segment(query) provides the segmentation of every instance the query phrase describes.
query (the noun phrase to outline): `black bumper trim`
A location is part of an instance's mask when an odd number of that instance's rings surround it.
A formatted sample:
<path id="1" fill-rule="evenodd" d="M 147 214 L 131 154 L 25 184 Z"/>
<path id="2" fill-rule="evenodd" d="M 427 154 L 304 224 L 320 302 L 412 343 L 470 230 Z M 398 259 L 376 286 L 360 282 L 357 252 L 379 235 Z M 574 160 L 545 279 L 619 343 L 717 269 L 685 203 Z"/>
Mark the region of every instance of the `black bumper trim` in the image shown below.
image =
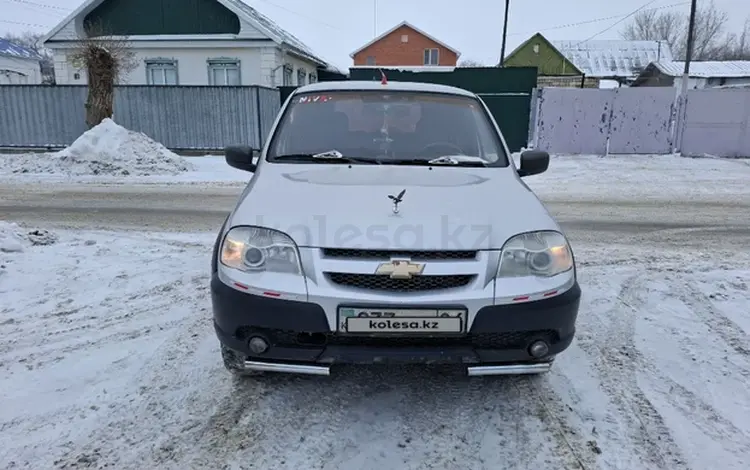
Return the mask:
<path id="1" fill-rule="evenodd" d="M 270 298 L 240 292 L 224 284 L 215 272 L 210 283 L 216 333 L 222 344 L 251 358 L 268 361 L 292 361 L 323 364 L 346 363 L 499 363 L 535 360 L 526 349 L 533 339 L 543 339 L 549 343 L 549 355 L 559 354 L 570 345 L 574 337 L 581 292 L 578 283 L 561 295 L 538 301 L 507 305 L 488 306 L 479 310 L 464 343 L 437 338 L 433 345 L 430 340 L 396 341 L 391 345 L 382 345 L 380 339 L 364 338 L 355 342 L 349 334 L 344 338 L 331 331 L 324 311 L 321 306 L 313 303 Z M 266 338 L 271 346 L 263 355 L 251 355 L 246 340 L 253 334 L 258 334 Z M 295 340 L 300 334 L 307 338 L 304 343 Z"/>

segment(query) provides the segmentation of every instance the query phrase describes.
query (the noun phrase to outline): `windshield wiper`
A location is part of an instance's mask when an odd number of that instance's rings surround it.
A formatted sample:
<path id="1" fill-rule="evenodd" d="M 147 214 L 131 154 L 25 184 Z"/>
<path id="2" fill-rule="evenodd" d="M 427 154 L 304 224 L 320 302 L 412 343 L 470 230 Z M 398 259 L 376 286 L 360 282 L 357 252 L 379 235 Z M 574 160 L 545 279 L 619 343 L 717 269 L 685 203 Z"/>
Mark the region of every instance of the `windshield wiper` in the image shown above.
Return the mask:
<path id="1" fill-rule="evenodd" d="M 463 155 L 447 155 L 428 160 L 429 164 L 440 165 L 474 166 L 486 166 L 487 161 L 479 157 Z"/>
<path id="2" fill-rule="evenodd" d="M 466 156 L 442 156 L 440 157 L 428 160 L 424 159 L 406 159 L 384 160 L 383 164 L 402 165 L 437 166 L 452 166 L 475 167 L 484 167 L 488 164 L 485 160 L 478 157 Z"/>
<path id="3" fill-rule="evenodd" d="M 331 150 L 326 152 L 316 153 L 310 153 L 306 154 L 302 153 L 298 154 L 289 154 L 279 155 L 273 158 L 281 160 L 318 161 L 333 161 L 347 163 L 381 164 L 380 160 L 376 159 L 344 156 L 342 153 L 336 150 Z"/>

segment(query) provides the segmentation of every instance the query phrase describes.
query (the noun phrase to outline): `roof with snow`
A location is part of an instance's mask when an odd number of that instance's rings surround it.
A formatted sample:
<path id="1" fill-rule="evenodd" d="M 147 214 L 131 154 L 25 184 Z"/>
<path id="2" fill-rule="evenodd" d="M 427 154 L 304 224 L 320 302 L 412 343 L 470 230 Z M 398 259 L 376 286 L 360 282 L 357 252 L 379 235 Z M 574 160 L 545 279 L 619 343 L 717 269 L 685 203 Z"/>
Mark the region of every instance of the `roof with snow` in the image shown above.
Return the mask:
<path id="1" fill-rule="evenodd" d="M 248 5 L 241 0 L 215 0 L 252 25 L 279 45 L 286 46 L 294 53 L 321 66 L 331 68 L 329 63 L 311 50 L 306 44 L 254 8 Z M 85 0 L 77 9 L 72 12 L 40 40 L 41 43 L 47 42 L 73 20 L 78 17 L 87 14 L 106 0 Z"/>
<path id="2" fill-rule="evenodd" d="M 691 61 L 689 71 L 689 76 L 695 78 L 735 78 L 750 77 L 750 61 Z M 653 64 L 658 70 L 664 74 L 673 77 L 683 76 L 685 61 L 660 61 Z"/>
<path id="3" fill-rule="evenodd" d="M 602 78 L 615 77 L 622 78 L 635 77 L 653 61 L 672 61 L 672 56 L 669 48 L 666 43 L 658 41 L 593 40 L 585 41 L 559 40 L 557 41 L 550 41 L 562 54 L 588 76 Z"/>
<path id="4" fill-rule="evenodd" d="M 331 65 L 321 58 L 315 53 L 304 43 L 292 34 L 279 26 L 279 25 L 252 7 L 243 2 L 243 0 L 222 0 L 229 7 L 233 6 L 243 14 L 244 14 L 249 21 L 257 23 L 261 25 L 263 29 L 269 31 L 282 43 L 290 46 L 313 61 L 319 62 L 326 67 Z"/>
<path id="5" fill-rule="evenodd" d="M 0 38 L 0 56 L 10 57 L 23 59 L 42 60 L 41 56 L 34 51 L 30 49 L 11 42 L 7 40 Z"/>

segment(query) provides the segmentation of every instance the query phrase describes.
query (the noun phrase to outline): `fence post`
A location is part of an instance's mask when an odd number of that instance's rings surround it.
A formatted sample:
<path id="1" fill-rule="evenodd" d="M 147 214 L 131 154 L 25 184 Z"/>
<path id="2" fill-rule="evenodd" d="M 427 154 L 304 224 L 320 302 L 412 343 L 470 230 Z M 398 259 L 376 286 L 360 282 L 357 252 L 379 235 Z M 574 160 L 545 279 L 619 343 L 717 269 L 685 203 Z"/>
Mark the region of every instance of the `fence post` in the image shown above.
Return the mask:
<path id="1" fill-rule="evenodd" d="M 254 85 L 253 90 L 255 95 L 256 105 L 256 125 L 255 123 L 256 131 L 256 142 L 257 148 L 262 148 L 262 119 L 263 113 L 261 107 L 260 92 L 260 88 Z"/>

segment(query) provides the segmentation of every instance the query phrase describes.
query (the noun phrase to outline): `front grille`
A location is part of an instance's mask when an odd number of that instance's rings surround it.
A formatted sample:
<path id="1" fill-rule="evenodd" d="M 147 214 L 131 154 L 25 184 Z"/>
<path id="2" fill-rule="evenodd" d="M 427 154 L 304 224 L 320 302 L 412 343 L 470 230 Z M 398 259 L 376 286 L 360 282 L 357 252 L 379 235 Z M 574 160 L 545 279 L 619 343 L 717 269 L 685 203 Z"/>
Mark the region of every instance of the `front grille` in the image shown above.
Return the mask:
<path id="1" fill-rule="evenodd" d="M 429 291 L 456 288 L 465 286 L 471 283 L 476 275 L 441 275 L 417 276 L 410 279 L 392 279 L 389 275 L 366 274 L 344 273 L 326 273 L 327 277 L 332 283 L 343 286 L 362 289 L 388 291 L 403 292 Z"/>
<path id="2" fill-rule="evenodd" d="M 334 332 L 320 333 L 302 333 L 291 331 L 272 329 L 274 330 L 257 330 L 266 334 L 275 346 L 285 347 L 316 346 L 334 345 L 339 346 L 392 347 L 470 347 L 480 349 L 520 349 L 528 347 L 535 340 L 542 339 L 553 345 L 560 339 L 554 330 L 544 330 L 516 332 L 482 333 L 468 334 L 460 336 L 435 336 L 431 337 L 419 336 L 360 336 L 340 334 Z M 237 332 L 237 336 L 241 339 L 248 338 L 252 330 L 242 329 Z"/>
<path id="3" fill-rule="evenodd" d="M 465 250 L 439 251 L 390 250 L 360 249 L 323 248 L 322 252 L 325 257 L 333 258 L 354 259 L 385 259 L 389 260 L 393 257 L 400 257 L 423 261 L 428 260 L 472 260 L 476 259 L 477 251 Z"/>

